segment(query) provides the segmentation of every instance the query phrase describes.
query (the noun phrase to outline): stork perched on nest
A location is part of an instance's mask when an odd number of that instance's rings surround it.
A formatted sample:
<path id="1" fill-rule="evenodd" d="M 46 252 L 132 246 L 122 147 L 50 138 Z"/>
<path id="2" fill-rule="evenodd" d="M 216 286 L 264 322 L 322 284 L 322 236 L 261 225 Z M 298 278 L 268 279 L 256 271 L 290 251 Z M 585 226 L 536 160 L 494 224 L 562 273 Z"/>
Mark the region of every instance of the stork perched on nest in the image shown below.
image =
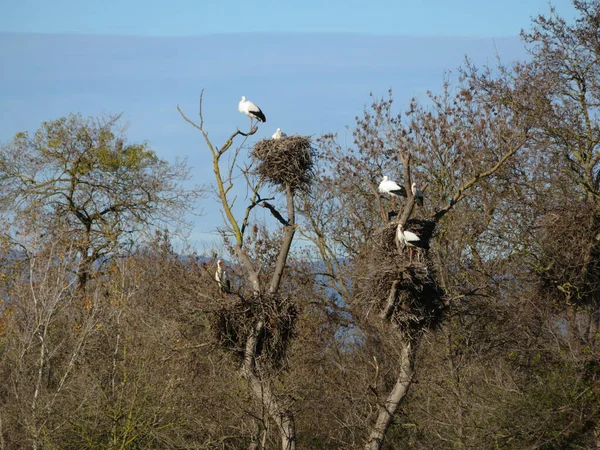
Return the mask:
<path id="1" fill-rule="evenodd" d="M 266 122 L 266 118 L 264 114 L 259 107 L 252 102 L 247 100 L 245 96 L 242 96 L 241 100 L 238 105 L 238 110 L 243 113 L 250 117 L 251 125 L 252 127 L 252 120 L 255 119 L 261 122 Z"/>
<path id="2" fill-rule="evenodd" d="M 424 198 L 422 190 L 418 187 L 416 183 L 412 183 L 411 190 L 415 199 L 415 203 L 420 206 L 424 206 L 423 205 Z"/>
<path id="3" fill-rule="evenodd" d="M 217 267 L 214 278 L 219 285 L 222 295 L 226 294 L 231 293 L 231 285 L 229 277 L 227 271 L 225 270 L 223 261 L 220 258 L 217 262 Z"/>
<path id="4" fill-rule="evenodd" d="M 396 232 L 396 241 L 400 244 L 409 248 L 409 263 L 412 264 L 412 256 L 413 248 L 429 249 L 429 245 L 428 242 L 422 240 L 414 233 L 410 231 L 404 230 L 401 224 L 398 224 Z"/>
<path id="5" fill-rule="evenodd" d="M 287 137 L 287 134 L 283 132 L 282 132 L 280 128 L 277 128 L 276 132 L 272 135 L 272 139 L 280 139 L 283 137 Z"/>

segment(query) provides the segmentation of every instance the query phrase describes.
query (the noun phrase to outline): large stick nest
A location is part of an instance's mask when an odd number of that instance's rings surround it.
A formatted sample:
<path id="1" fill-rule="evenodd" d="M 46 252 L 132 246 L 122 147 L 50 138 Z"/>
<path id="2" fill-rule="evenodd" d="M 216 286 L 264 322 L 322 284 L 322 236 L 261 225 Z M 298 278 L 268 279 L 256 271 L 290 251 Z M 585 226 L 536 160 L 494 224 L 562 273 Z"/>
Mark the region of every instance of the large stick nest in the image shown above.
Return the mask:
<path id="1" fill-rule="evenodd" d="M 243 360 L 247 340 L 260 320 L 264 320 L 264 326 L 258 338 L 256 349 L 256 356 L 262 359 L 264 368 L 281 368 L 285 363 L 286 353 L 294 333 L 294 328 L 297 317 L 297 310 L 288 298 L 283 298 L 277 295 L 262 294 L 245 299 L 232 297 L 219 308 L 213 315 L 211 320 L 217 342 Z"/>
<path id="2" fill-rule="evenodd" d="M 397 223 L 391 223 L 375 231 L 371 244 L 360 256 L 359 269 L 362 275 L 358 279 L 357 288 L 355 292 L 354 305 L 370 318 L 389 320 L 405 332 L 416 333 L 434 327 L 440 322 L 445 308 L 443 291 L 436 281 L 436 275 L 433 265 L 429 259 L 427 250 L 414 248 L 412 263 L 409 258 L 409 249 L 405 247 L 398 248 L 395 238 Z M 435 223 L 430 221 L 410 219 L 403 228 L 417 234 L 428 243 L 435 229 Z M 396 283 L 395 293 L 391 296 L 393 284 Z"/>
<path id="3" fill-rule="evenodd" d="M 540 294 L 559 306 L 564 306 L 564 302 L 577 305 L 596 304 L 600 301 L 600 213 L 596 211 L 594 205 L 580 204 L 569 211 L 562 211 L 547 214 L 541 218 L 537 243 L 537 271 L 540 278 Z"/>
<path id="4" fill-rule="evenodd" d="M 308 191 L 314 175 L 313 168 L 314 150 L 311 145 L 310 140 L 306 137 L 295 135 L 278 139 L 265 139 L 256 143 L 250 155 L 257 163 L 255 171 L 262 179 L 275 186 L 289 186 L 294 190 Z"/>

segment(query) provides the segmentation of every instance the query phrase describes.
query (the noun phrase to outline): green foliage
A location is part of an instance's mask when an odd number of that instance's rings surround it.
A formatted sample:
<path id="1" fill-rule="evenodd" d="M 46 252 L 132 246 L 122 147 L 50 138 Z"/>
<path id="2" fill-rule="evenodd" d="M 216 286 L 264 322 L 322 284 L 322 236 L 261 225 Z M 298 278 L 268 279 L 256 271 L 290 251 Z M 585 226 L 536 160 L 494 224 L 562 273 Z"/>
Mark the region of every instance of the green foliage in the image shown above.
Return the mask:
<path id="1" fill-rule="evenodd" d="M 13 140 L 0 148 L 0 210 L 23 231 L 40 234 L 50 239 L 74 241 L 87 266 L 80 269 L 81 283 L 85 284 L 88 270 L 93 262 L 119 251 L 153 229 L 171 226 L 185 228 L 184 213 L 192 209 L 201 191 L 184 189 L 180 184 L 188 178 L 189 171 L 184 162 L 177 161 L 172 164 L 160 159 L 147 143 L 126 143 L 125 128 L 119 124 L 120 116 L 113 115 L 97 118 L 87 118 L 75 113 L 66 117 L 44 123 L 32 138 L 27 132 L 17 133 Z"/>

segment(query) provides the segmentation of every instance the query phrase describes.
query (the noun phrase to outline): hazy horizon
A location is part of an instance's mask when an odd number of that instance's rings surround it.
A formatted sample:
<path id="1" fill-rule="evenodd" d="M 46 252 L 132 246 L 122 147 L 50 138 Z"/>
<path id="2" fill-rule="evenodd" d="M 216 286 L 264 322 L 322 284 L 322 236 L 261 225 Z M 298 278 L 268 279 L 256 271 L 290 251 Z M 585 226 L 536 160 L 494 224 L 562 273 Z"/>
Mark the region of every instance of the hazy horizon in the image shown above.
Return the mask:
<path id="1" fill-rule="evenodd" d="M 199 92 L 204 89 L 205 126 L 216 144 L 222 143 L 236 127 L 247 127 L 248 119 L 237 111 L 237 103 L 243 94 L 262 108 L 268 118 L 250 144 L 273 133 L 277 127 L 289 134 L 318 135 L 331 132 L 340 134 L 342 142 L 351 143 L 351 136 L 345 136 L 346 129 L 370 102 L 369 92 L 379 97 L 393 89 L 397 113 L 401 111 L 413 96 L 424 99 L 428 90 L 439 93 L 446 73 L 454 71 L 468 55 L 477 65 L 495 65 L 497 55 L 505 63 L 527 57 L 519 37 L 505 38 L 376 36 L 357 33 L 240 33 L 191 37 L 164 37 L 18 33 L 0 33 L 0 58 L 4 63 L 0 75 L 0 98 L 5 118 L 0 124 L 0 142 L 7 142 L 17 131 L 36 131 L 42 122 L 59 118 L 73 112 L 94 116 L 104 113 L 120 113 L 130 124 L 128 138 L 132 141 L 148 141 L 160 157 L 171 160 L 177 157 L 188 157 L 195 183 L 202 184 L 212 181 L 212 170 L 206 163 L 208 155 L 199 133 L 181 119 L 176 109 L 177 104 L 192 118 L 197 118 Z M 198 219 L 191 239 L 196 242 L 211 240 L 210 234 L 221 222 L 218 204 L 207 199 L 203 206 L 208 215 Z"/>

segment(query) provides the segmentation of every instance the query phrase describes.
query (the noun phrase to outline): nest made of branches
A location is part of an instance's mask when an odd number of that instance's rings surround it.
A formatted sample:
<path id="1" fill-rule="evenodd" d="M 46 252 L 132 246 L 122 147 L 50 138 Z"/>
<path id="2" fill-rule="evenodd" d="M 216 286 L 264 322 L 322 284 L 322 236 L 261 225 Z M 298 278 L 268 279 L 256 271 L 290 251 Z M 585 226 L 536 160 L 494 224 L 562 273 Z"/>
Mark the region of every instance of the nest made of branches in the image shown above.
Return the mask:
<path id="1" fill-rule="evenodd" d="M 310 138 L 295 135 L 278 139 L 264 139 L 256 143 L 250 155 L 257 162 L 255 171 L 262 179 L 275 186 L 289 186 L 294 190 L 308 191 L 314 176 L 313 163 L 315 152 L 311 145 Z"/>
<path id="2" fill-rule="evenodd" d="M 412 218 L 408 220 L 403 228 L 407 231 L 410 231 L 418 235 L 421 240 L 429 243 L 435 231 L 436 227 L 436 222 L 429 220 Z"/>
<path id="3" fill-rule="evenodd" d="M 600 300 L 600 212 L 596 211 L 595 205 L 581 204 L 569 211 L 560 211 L 548 213 L 539 219 L 539 231 L 537 237 L 537 265 L 536 270 L 540 279 L 540 294 L 560 307 L 565 303 L 575 305 L 598 304 Z"/>
<path id="4" fill-rule="evenodd" d="M 444 292 L 437 283 L 435 270 L 426 250 L 414 248 L 412 263 L 410 260 L 408 247 L 398 247 L 395 240 L 397 223 L 393 222 L 377 230 L 374 234 L 371 244 L 360 256 L 359 270 L 362 274 L 357 285 L 354 302 L 369 317 L 377 317 L 390 321 L 406 332 L 418 332 L 435 327 L 441 320 L 445 309 Z M 430 241 L 435 229 L 435 222 L 410 218 L 403 229 L 417 233 L 422 240 Z M 390 298 L 394 283 L 396 283 L 395 295 Z"/>
<path id="5" fill-rule="evenodd" d="M 263 367 L 276 369 L 285 365 L 286 356 L 289 345 L 294 334 L 295 324 L 298 315 L 296 307 L 288 298 L 277 295 L 261 294 L 248 298 L 232 297 L 221 306 L 212 316 L 211 320 L 216 340 L 225 348 L 243 359 L 247 340 L 257 323 L 263 319 L 264 325 L 258 337 L 255 355 L 263 361 Z"/>

